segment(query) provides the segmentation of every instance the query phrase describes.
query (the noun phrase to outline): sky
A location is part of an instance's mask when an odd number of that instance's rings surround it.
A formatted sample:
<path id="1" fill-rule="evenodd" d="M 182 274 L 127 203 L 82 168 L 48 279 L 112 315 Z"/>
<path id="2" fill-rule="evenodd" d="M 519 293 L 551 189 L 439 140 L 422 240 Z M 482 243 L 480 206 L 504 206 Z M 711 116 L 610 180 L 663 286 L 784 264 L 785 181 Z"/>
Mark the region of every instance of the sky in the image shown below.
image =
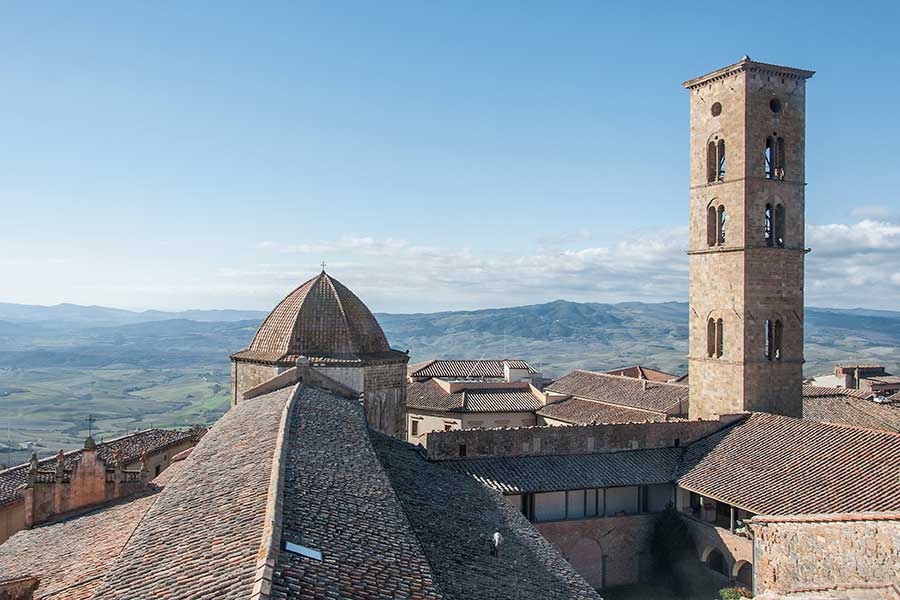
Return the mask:
<path id="1" fill-rule="evenodd" d="M 807 305 L 880 308 L 900 308 L 900 79 L 893 74 L 900 49 L 900 3 L 779 3 L 777 10 L 749 10 L 737 3 L 467 2 L 357 2 L 3 2 L 0 13 L 0 302 L 94 304 L 135 309 L 237 308 L 266 310 L 320 269 L 320 262 L 376 311 L 417 312 L 530 304 L 559 299 L 596 302 L 687 300 L 688 96 L 681 82 L 749 56 L 757 60 L 817 70 L 807 87 Z"/>

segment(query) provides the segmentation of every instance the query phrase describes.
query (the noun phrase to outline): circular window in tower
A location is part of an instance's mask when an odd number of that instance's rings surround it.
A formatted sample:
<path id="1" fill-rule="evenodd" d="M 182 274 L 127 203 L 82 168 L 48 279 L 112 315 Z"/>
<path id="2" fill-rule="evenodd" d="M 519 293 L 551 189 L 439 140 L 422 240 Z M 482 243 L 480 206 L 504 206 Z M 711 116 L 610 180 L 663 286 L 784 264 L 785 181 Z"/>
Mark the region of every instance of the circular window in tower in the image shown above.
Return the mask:
<path id="1" fill-rule="evenodd" d="M 770 108 L 773 113 L 780 113 L 782 109 L 782 105 L 781 101 L 777 98 L 772 98 L 769 104 Z"/>
<path id="2" fill-rule="evenodd" d="M 717 117 L 721 114 L 722 110 L 722 108 L 721 103 L 717 102 L 716 102 L 712 105 L 711 109 L 711 113 L 713 117 Z"/>

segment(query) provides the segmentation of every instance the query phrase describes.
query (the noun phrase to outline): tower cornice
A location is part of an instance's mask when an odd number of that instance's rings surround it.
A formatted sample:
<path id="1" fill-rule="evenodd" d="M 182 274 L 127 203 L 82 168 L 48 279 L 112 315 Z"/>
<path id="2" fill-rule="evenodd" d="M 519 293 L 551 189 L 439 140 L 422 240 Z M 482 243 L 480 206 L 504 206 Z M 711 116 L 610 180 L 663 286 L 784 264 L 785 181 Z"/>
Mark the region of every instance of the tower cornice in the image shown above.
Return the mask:
<path id="1" fill-rule="evenodd" d="M 746 55 L 739 62 L 693 79 L 683 82 L 683 87 L 687 89 L 693 89 L 715 81 L 727 78 L 742 72 L 753 72 L 793 79 L 804 80 L 813 76 L 815 71 L 807 70 L 753 61 Z"/>

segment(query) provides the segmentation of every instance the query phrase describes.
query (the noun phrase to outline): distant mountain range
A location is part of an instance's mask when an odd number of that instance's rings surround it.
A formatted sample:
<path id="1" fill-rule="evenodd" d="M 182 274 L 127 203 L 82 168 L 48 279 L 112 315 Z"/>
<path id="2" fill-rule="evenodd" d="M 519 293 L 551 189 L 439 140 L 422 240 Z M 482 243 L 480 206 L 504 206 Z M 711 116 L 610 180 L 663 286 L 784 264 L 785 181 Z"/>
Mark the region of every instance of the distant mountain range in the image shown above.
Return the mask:
<path id="1" fill-rule="evenodd" d="M 550 375 L 559 375 L 574 368 L 607 369 L 638 363 L 677 373 L 686 371 L 688 308 L 687 303 L 575 303 L 561 300 L 544 304 L 484 310 L 410 314 L 377 314 L 392 346 L 409 351 L 414 361 L 436 358 L 522 357 L 543 368 Z M 227 361 L 227 354 L 247 346 L 265 311 L 215 310 L 195 310 L 179 312 L 150 311 L 138 312 L 95 306 L 72 305 L 40 306 L 0 303 L 0 367 L 24 368 L 55 365 L 95 367 L 124 363 L 156 368 L 170 368 Z M 827 371 L 833 361 L 854 360 L 880 361 L 895 369 L 900 360 L 900 312 L 807 307 L 806 312 L 806 373 Z"/>
<path id="2" fill-rule="evenodd" d="M 213 422 L 228 408 L 230 371 L 227 355 L 248 345 L 266 312 L 219 310 L 174 312 L 153 311 L 137 312 L 93 306 L 59 305 L 50 307 L 0 304 L 0 431 L 9 426 L 10 440 L 0 439 L 0 465 L 25 462 L 33 448 L 45 456 L 62 448 L 74 448 L 83 443 L 88 414 L 97 419 L 94 427 L 99 437 L 119 435 L 136 428 L 185 426 Z M 680 374 L 686 370 L 688 310 L 687 303 L 636 303 L 602 304 L 559 301 L 543 304 L 508 308 L 416 314 L 377 314 L 393 347 L 409 351 L 412 362 L 435 358 L 523 358 L 542 369 L 547 376 L 558 376 L 577 368 L 606 370 L 638 363 Z M 806 309 L 806 374 L 829 371 L 833 362 L 852 359 L 885 363 L 894 372 L 900 371 L 900 312 L 811 308 Z"/>

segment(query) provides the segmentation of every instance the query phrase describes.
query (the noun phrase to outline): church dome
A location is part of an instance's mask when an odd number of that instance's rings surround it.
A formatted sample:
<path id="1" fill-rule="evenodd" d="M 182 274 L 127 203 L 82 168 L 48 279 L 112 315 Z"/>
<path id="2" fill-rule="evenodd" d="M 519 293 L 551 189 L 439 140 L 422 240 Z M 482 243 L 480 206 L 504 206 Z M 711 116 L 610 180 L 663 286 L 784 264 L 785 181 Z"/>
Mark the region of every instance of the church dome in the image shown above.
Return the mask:
<path id="1" fill-rule="evenodd" d="M 334 357 L 362 357 L 373 354 L 392 352 L 383 331 L 373 315 L 361 300 L 346 287 L 323 271 L 297 288 L 278 304 L 261 325 L 248 349 L 238 354 L 242 358 L 275 362 L 296 360 L 301 355 L 311 358 Z"/>

